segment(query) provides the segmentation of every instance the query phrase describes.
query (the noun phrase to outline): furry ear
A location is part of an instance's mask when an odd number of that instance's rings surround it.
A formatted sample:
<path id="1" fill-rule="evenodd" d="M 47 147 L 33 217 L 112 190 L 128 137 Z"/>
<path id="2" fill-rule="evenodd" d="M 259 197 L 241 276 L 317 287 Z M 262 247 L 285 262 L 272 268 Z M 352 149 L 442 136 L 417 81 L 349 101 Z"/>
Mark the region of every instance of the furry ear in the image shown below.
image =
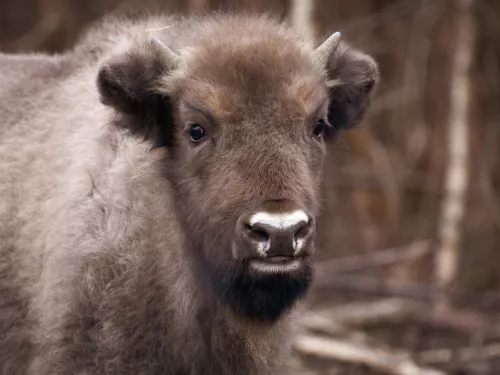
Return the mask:
<path id="1" fill-rule="evenodd" d="M 369 56 L 351 48 L 342 43 L 333 49 L 325 62 L 330 82 L 330 101 L 328 117 L 329 122 L 336 129 L 349 128 L 355 125 L 361 120 L 367 109 L 379 80 L 379 74 L 376 62 Z"/>
<path id="2" fill-rule="evenodd" d="M 162 43 L 156 40 L 150 45 L 138 47 L 120 55 L 113 57 L 100 68 L 97 78 L 97 84 L 103 104 L 113 107 L 117 112 L 117 116 L 114 122 L 116 126 L 127 129 L 130 133 L 153 143 L 157 147 L 172 145 L 173 139 L 173 121 L 169 99 L 154 89 L 160 78 L 176 67 L 173 53 Z"/>

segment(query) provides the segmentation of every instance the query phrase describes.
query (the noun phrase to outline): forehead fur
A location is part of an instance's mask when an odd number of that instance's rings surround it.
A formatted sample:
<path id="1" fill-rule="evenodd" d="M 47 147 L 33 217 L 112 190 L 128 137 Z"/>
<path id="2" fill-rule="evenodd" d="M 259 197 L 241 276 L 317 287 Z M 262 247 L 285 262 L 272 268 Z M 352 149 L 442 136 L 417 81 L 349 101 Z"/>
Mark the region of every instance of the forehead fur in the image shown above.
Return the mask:
<path id="1" fill-rule="evenodd" d="M 285 26 L 267 18 L 248 18 L 230 17 L 221 19 L 211 24 L 204 25 L 202 33 L 197 33 L 197 37 L 188 48 L 181 52 L 186 66 L 182 71 L 183 86 L 193 100 L 208 103 L 214 110 L 222 112 L 233 111 L 245 106 L 246 108 L 265 105 L 266 108 L 287 106 L 296 108 L 300 112 L 307 112 L 326 96 L 326 74 L 314 57 L 312 46 L 302 40 Z"/>

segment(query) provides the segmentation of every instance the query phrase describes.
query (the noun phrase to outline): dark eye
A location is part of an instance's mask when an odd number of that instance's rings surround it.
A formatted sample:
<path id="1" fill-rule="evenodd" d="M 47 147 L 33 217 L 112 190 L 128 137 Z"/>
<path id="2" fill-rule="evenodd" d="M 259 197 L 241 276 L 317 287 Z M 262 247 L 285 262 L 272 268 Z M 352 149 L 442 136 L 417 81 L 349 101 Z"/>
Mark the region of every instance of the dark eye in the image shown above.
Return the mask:
<path id="1" fill-rule="evenodd" d="M 192 141 L 197 143 L 202 141 L 206 136 L 206 132 L 204 128 L 197 124 L 193 124 L 195 125 L 191 125 L 188 129 L 188 134 Z"/>
<path id="2" fill-rule="evenodd" d="M 319 120 L 316 124 L 313 131 L 314 136 L 319 137 L 321 137 L 326 129 L 327 125 L 324 120 Z"/>

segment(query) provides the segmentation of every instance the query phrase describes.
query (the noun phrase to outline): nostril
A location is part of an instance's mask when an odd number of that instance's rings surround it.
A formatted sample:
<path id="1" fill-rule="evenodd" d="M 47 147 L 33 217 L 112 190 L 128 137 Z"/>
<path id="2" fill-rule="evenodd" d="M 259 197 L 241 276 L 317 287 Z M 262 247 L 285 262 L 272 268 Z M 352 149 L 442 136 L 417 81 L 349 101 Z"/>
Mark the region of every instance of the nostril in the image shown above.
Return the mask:
<path id="1" fill-rule="evenodd" d="M 307 225 L 297 230 L 294 235 L 294 239 L 300 239 L 306 237 L 307 235 L 308 230 Z"/>
<path id="2" fill-rule="evenodd" d="M 297 237 L 305 237 L 311 233 L 314 227 L 314 220 L 310 220 L 306 222 L 301 222 L 300 225 L 295 228 L 295 232 L 294 236 Z"/>
<path id="3" fill-rule="evenodd" d="M 248 236 L 252 239 L 259 242 L 266 242 L 270 240 L 269 234 L 263 230 L 253 228 L 249 225 L 245 225 L 245 228 Z"/>
<path id="4" fill-rule="evenodd" d="M 297 254 L 301 252 L 312 233 L 314 229 L 314 222 L 315 221 L 311 220 L 306 223 L 303 223 L 295 232 L 293 236 L 293 243 L 294 253 Z"/>
<path id="5" fill-rule="evenodd" d="M 243 226 L 244 232 L 244 237 L 246 241 L 252 244 L 252 248 L 254 248 L 261 256 L 265 256 L 267 251 L 269 250 L 271 244 L 271 240 L 270 235 L 268 232 L 261 228 L 245 223 Z"/>

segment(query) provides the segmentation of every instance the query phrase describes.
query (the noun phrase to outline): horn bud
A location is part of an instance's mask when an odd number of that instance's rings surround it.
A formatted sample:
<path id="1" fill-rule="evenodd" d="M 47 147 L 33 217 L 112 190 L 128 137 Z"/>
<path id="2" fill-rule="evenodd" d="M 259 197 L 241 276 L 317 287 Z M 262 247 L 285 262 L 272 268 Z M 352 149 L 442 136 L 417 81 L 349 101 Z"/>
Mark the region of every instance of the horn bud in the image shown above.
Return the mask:
<path id="1" fill-rule="evenodd" d="M 164 65 L 165 69 L 170 70 L 175 68 L 179 65 L 180 59 L 179 55 L 174 52 L 165 44 L 158 39 L 154 37 L 151 41 L 151 45 L 155 54 L 160 58 L 163 65 Z"/>
<path id="2" fill-rule="evenodd" d="M 326 66 L 328 61 L 329 57 L 335 52 L 339 45 L 341 40 L 341 32 L 335 32 L 316 49 L 315 52 L 318 59 L 322 65 Z"/>

